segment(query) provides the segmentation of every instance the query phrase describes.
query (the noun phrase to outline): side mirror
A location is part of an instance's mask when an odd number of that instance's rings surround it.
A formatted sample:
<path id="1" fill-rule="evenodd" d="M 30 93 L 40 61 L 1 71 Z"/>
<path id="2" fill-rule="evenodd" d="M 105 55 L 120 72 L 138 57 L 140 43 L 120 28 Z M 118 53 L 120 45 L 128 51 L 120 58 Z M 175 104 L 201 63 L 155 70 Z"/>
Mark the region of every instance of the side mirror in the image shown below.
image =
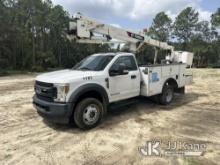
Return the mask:
<path id="1" fill-rule="evenodd" d="M 127 71 L 126 68 L 126 67 L 124 63 L 120 63 L 119 66 L 119 71 L 120 75 L 125 75 L 129 73 L 128 69 Z"/>
<path id="2" fill-rule="evenodd" d="M 112 76 L 125 75 L 129 73 L 129 71 L 124 69 L 126 69 L 126 67 L 124 63 L 120 63 L 118 68 L 116 69 L 114 69 L 114 68 L 109 71 L 109 75 Z"/>

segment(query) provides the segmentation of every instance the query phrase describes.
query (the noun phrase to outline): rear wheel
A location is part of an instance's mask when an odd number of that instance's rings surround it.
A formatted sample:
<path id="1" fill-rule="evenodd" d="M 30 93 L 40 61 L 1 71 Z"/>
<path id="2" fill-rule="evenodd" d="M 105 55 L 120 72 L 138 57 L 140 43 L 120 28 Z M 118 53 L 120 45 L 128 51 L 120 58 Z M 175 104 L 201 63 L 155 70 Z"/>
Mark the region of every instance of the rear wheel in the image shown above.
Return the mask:
<path id="1" fill-rule="evenodd" d="M 165 84 L 163 88 L 162 92 L 159 96 L 159 100 L 160 104 L 165 105 L 170 104 L 172 102 L 174 95 L 174 91 L 173 87 L 168 84 Z"/>
<path id="2" fill-rule="evenodd" d="M 102 118 L 103 114 L 103 107 L 102 103 L 98 100 L 94 98 L 85 98 L 77 104 L 74 114 L 74 120 L 77 126 L 82 129 L 89 129 L 94 127 L 98 125 L 98 124 Z"/>

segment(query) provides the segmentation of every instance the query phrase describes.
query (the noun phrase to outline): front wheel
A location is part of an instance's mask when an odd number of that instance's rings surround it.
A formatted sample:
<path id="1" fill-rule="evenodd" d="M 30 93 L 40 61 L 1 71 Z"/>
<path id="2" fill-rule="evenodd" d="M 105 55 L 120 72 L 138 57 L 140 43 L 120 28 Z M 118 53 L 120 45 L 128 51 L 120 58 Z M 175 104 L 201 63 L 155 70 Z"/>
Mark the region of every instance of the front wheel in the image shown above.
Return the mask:
<path id="1" fill-rule="evenodd" d="M 167 84 L 165 85 L 164 86 L 162 92 L 159 96 L 159 100 L 160 104 L 165 105 L 167 105 L 171 103 L 173 99 L 174 95 L 174 92 L 173 87 Z"/>
<path id="2" fill-rule="evenodd" d="M 98 100 L 94 98 L 85 98 L 77 104 L 74 114 L 74 120 L 77 126 L 82 129 L 90 129 L 98 125 L 98 124 L 101 120 L 103 115 L 103 107 L 102 103 Z"/>

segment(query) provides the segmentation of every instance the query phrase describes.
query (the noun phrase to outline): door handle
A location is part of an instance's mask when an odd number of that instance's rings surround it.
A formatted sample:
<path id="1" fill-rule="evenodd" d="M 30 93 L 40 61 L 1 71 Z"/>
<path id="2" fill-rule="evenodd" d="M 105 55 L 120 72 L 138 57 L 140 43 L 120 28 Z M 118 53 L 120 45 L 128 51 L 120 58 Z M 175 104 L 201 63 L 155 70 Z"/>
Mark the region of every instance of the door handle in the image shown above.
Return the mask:
<path id="1" fill-rule="evenodd" d="M 135 75 L 131 75 L 131 79 L 136 79 L 137 76 Z"/>

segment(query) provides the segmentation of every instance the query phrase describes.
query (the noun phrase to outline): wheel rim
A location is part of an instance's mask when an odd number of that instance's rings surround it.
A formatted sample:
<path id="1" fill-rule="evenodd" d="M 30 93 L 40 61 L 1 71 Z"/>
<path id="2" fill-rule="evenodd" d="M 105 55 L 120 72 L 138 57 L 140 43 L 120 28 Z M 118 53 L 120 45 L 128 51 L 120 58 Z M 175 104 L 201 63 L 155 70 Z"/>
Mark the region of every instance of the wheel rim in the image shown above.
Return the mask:
<path id="1" fill-rule="evenodd" d="M 97 122 L 99 117 L 98 108 L 98 106 L 94 104 L 92 104 L 88 105 L 84 110 L 83 115 L 83 122 L 88 125 L 91 125 Z"/>
<path id="2" fill-rule="evenodd" d="M 166 93 L 166 102 L 171 102 L 173 97 L 173 94 L 171 89 L 168 89 Z"/>

